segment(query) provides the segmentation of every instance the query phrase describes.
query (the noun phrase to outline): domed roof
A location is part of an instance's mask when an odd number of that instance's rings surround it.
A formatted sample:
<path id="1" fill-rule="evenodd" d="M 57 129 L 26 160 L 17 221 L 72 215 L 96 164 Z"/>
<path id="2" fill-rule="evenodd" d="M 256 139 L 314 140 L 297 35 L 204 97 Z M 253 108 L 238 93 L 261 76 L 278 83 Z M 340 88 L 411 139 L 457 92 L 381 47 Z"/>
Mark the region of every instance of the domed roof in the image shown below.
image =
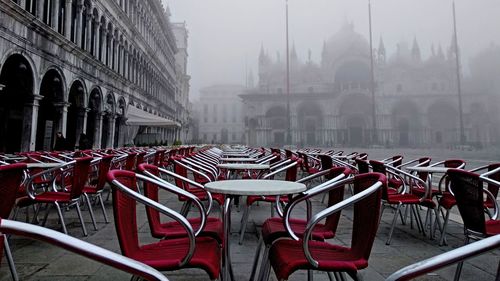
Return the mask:
<path id="1" fill-rule="evenodd" d="M 354 25 L 345 23 L 340 30 L 327 41 L 324 46 L 323 55 L 323 63 L 330 63 L 334 62 L 339 58 L 348 55 L 354 55 L 369 56 L 369 43 L 367 39 L 362 35 L 358 33 L 354 30 Z"/>

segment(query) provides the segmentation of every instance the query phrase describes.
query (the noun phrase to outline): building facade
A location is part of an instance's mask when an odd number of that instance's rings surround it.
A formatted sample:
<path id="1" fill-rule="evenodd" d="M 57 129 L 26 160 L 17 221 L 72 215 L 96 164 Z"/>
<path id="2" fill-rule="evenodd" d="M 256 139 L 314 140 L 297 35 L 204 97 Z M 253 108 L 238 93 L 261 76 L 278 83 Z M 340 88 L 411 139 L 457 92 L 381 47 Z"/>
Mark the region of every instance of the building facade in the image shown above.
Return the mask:
<path id="1" fill-rule="evenodd" d="M 394 54 L 387 56 L 384 44 L 381 38 L 378 48 L 374 50 L 375 100 L 374 106 L 371 91 L 370 48 L 367 40 L 355 31 L 353 25 L 347 23 L 334 36 L 324 43 L 321 61 L 319 65 L 311 60 L 311 54 L 306 61 L 301 61 L 293 47 L 290 54 L 290 97 L 285 93 L 286 69 L 284 60 L 272 59 L 262 47 L 259 59 L 259 81 L 256 87 L 245 92 L 242 97 L 246 106 L 246 133 L 248 145 L 285 145 L 288 123 L 290 119 L 292 144 L 315 146 L 365 146 L 373 144 L 407 147 L 445 147 L 460 143 L 459 113 L 455 56 L 453 47 L 444 52 L 442 47 L 432 48 L 429 58 L 422 58 L 420 48 L 416 38 L 411 46 L 404 43 L 399 44 Z M 500 91 L 494 90 L 484 91 L 474 87 L 469 77 L 464 77 L 463 104 L 464 132 L 468 144 L 482 146 L 497 143 L 500 139 L 497 133 L 499 117 L 498 110 Z M 287 99 L 290 106 L 290 117 L 288 120 Z M 374 130 L 373 122 L 374 108 L 376 125 Z"/>
<path id="2" fill-rule="evenodd" d="M 197 128 L 195 135 L 198 142 L 207 143 L 241 144 L 245 142 L 245 130 L 243 104 L 240 95 L 244 93 L 245 87 L 238 85 L 214 85 L 200 90 L 200 99 L 195 105 Z"/>
<path id="3" fill-rule="evenodd" d="M 137 1 L 112 0 L 108 1 L 76 0 L 0 0 L 0 84 L 4 85 L 0 93 L 0 152 L 9 152 L 35 150 L 51 150 L 56 133 L 60 130 L 67 139 L 70 147 L 78 145 L 80 134 L 85 133 L 95 148 L 115 147 L 133 143 L 137 135 L 152 134 L 157 142 L 176 139 L 182 124 L 178 121 L 176 95 L 179 90 L 179 77 L 176 58 L 178 51 L 169 15 L 159 0 Z"/>

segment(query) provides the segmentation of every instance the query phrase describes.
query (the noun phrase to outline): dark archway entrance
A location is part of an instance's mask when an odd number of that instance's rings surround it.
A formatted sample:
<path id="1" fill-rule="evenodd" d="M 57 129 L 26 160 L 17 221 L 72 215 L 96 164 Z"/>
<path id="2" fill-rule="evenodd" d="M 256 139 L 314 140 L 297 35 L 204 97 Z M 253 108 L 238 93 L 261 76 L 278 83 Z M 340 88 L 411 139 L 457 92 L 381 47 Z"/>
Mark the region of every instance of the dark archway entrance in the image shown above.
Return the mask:
<path id="1" fill-rule="evenodd" d="M 70 104 L 67 115 L 67 126 L 66 130 L 68 147 L 73 149 L 78 142 L 80 135 L 83 131 L 85 108 L 84 99 L 85 101 L 85 92 L 83 84 L 79 81 L 75 81 L 70 89 L 69 96 L 68 100 Z"/>
<path id="2" fill-rule="evenodd" d="M 24 126 L 28 127 L 26 131 L 30 131 L 31 126 L 32 108 L 25 112 L 25 104 L 31 99 L 33 99 L 33 72 L 28 62 L 23 56 L 15 54 L 9 57 L 4 64 L 0 73 L 0 83 L 4 89 L 0 89 L 0 96 L 2 100 L 0 104 L 0 137 L 0 152 L 18 152 L 23 149 L 22 145 L 24 142 L 29 144 L 30 134 L 23 134 Z M 25 147 L 24 149 L 29 149 L 29 147 Z"/>
<path id="3" fill-rule="evenodd" d="M 52 69 L 48 71 L 43 78 L 40 89 L 40 93 L 43 97 L 40 103 L 37 126 L 36 150 L 51 150 L 54 145 L 56 133 L 61 130 L 62 114 L 65 104 L 64 99 L 62 79 L 58 71 Z"/>

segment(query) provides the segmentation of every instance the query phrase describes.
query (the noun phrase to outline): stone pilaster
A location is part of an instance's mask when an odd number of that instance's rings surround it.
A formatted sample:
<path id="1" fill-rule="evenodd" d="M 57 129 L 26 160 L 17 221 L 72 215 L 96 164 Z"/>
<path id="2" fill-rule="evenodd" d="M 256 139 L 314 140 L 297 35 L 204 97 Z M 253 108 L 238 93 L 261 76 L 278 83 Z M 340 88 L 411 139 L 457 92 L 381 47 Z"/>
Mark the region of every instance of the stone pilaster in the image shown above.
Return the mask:
<path id="1" fill-rule="evenodd" d="M 65 35 L 68 40 L 71 40 L 71 17 L 72 11 L 71 13 L 72 4 L 73 0 L 65 0 L 65 10 L 64 29 Z M 43 1 L 38 1 L 41 2 Z"/>

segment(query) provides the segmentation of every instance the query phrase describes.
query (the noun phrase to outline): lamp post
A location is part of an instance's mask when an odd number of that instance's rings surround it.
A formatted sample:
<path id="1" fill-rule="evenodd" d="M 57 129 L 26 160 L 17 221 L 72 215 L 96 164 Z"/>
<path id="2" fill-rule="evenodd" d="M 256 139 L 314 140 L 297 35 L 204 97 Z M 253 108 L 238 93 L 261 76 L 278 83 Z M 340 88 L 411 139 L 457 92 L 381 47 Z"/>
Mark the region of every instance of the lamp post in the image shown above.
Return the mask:
<path id="1" fill-rule="evenodd" d="M 370 80 L 370 87 L 372 102 L 372 144 L 377 144 L 378 142 L 377 126 L 376 117 L 375 91 L 375 84 L 374 65 L 373 50 L 372 27 L 371 1 L 372 0 L 368 0 L 369 25 L 370 57 L 370 68 L 371 73 Z"/>
<path id="2" fill-rule="evenodd" d="M 287 105 L 287 130 L 286 143 L 289 145 L 293 144 L 292 143 L 291 128 L 291 123 L 290 102 L 290 73 L 289 40 L 289 27 L 288 6 L 288 0 L 286 0 L 286 91 L 287 99 L 286 97 Z"/>
<path id="3" fill-rule="evenodd" d="M 459 113 L 460 145 L 464 145 L 466 140 L 465 136 L 464 127 L 463 112 L 462 97 L 461 86 L 460 61 L 460 57 L 458 43 L 457 29 L 456 18 L 455 1 L 452 2 L 453 18 L 454 38 L 454 42 L 453 42 L 455 50 L 456 71 L 457 85 L 458 99 Z"/>

